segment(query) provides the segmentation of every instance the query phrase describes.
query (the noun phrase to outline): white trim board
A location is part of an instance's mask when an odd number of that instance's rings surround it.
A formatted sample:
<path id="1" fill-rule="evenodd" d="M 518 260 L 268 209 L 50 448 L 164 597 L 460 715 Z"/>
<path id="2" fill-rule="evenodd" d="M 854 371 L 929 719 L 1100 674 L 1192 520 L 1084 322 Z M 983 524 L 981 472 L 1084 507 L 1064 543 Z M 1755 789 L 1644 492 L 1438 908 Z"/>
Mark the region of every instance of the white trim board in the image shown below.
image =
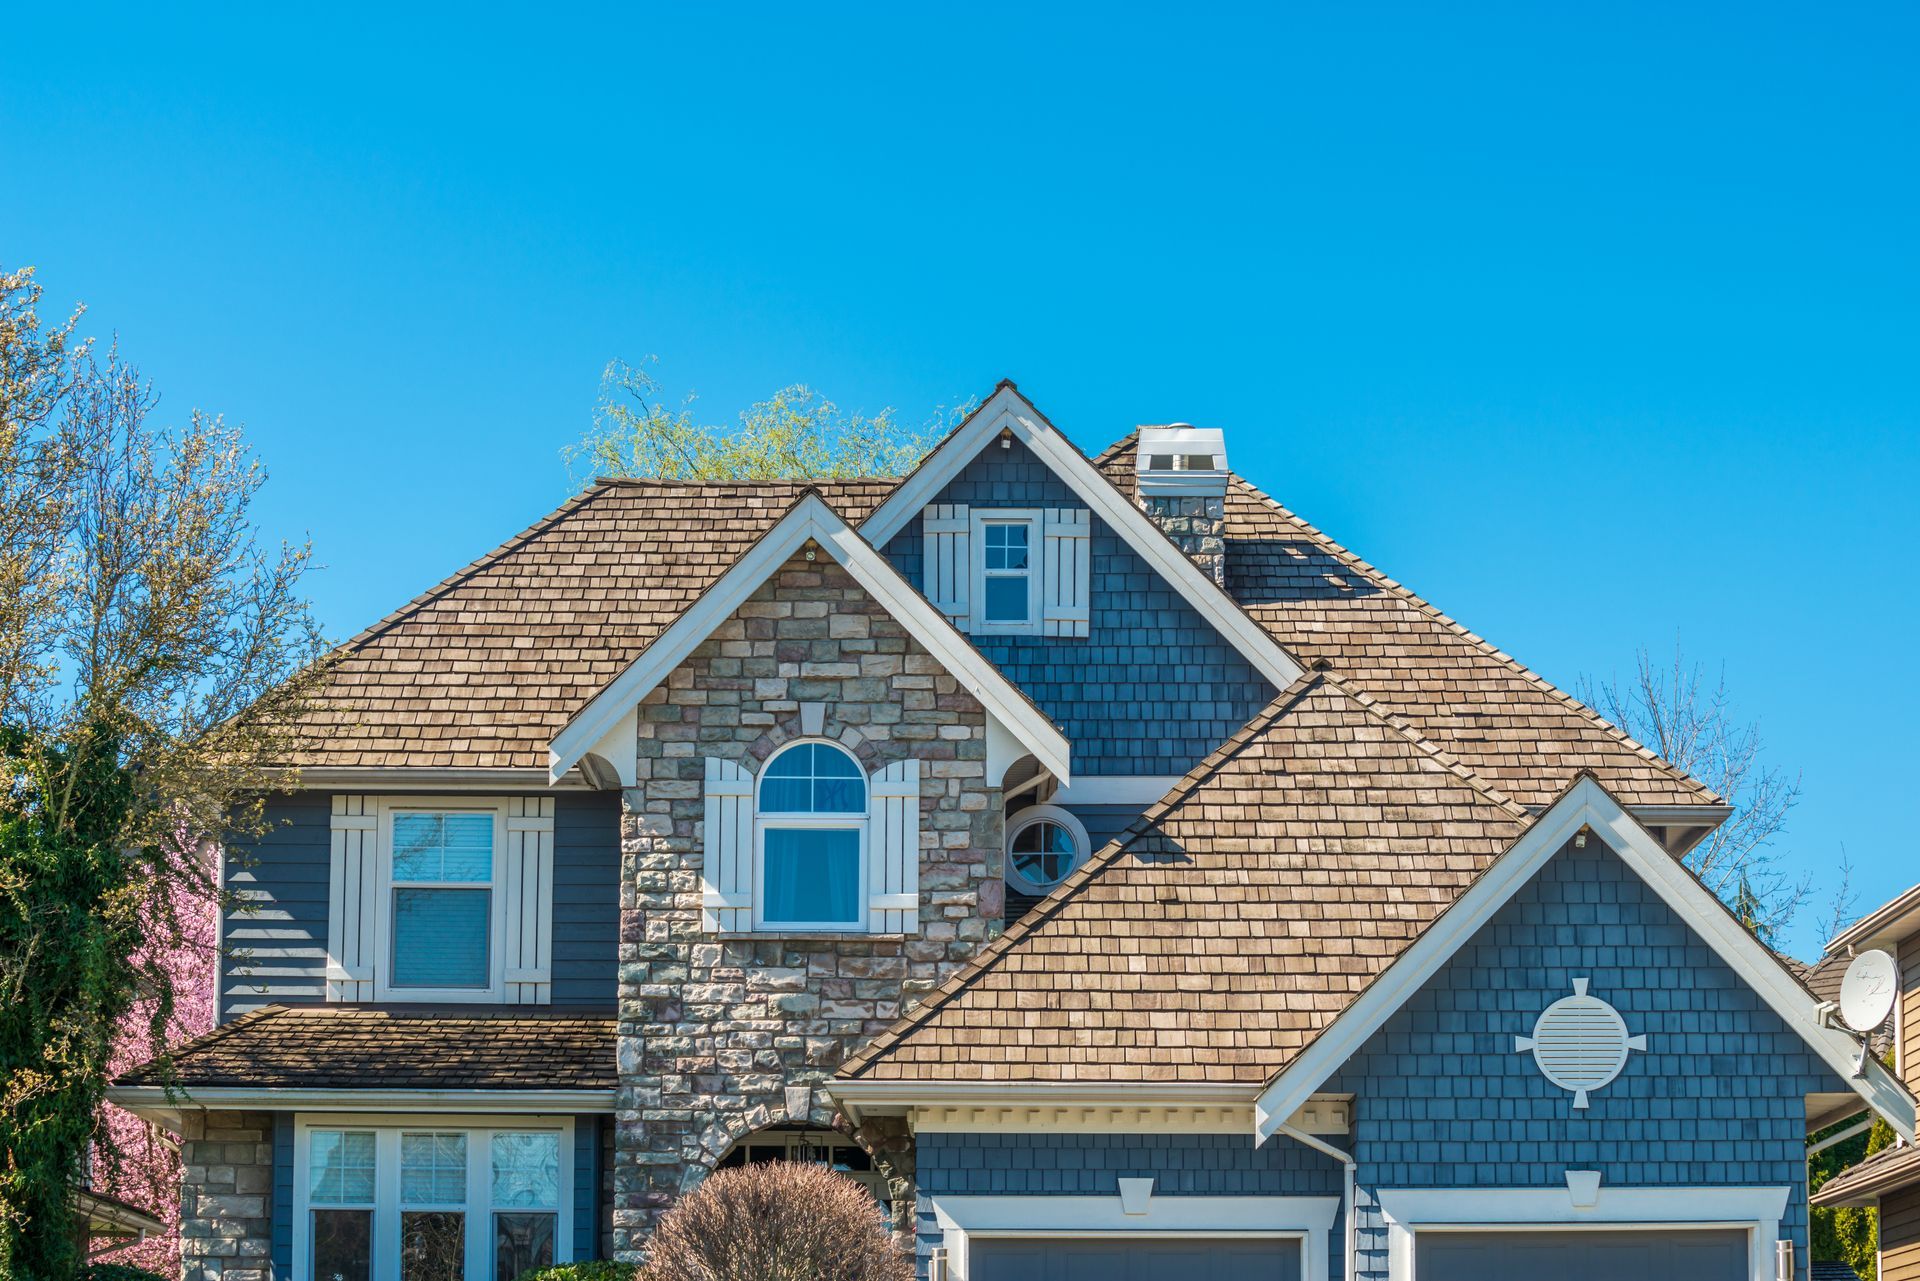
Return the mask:
<path id="1" fill-rule="evenodd" d="M 1262 1091 L 1256 1104 L 1255 1138 L 1262 1143 L 1319 1088 L 1582 828 L 1590 828 L 1836 1072 L 1910 1142 L 1915 1134 L 1916 1106 L 1913 1096 L 1879 1064 L 1869 1059 L 1864 1077 L 1852 1078 L 1859 1048 L 1851 1035 L 1823 1023 L 1819 1003 L 1755 938 L 1590 775 L 1583 775 L 1312 1043 Z"/>
<path id="2" fill-rule="evenodd" d="M 634 708 L 791 556 L 810 540 L 842 567 L 896 619 L 987 709 L 990 733 L 996 720 L 1056 778 L 1068 779 L 1070 748 L 1065 736 L 815 492 L 808 492 L 698 599 L 676 618 L 634 662 L 570 719 L 549 745 L 549 780 L 556 783 L 589 753 L 610 761 L 616 771 L 632 759 L 632 750 L 620 751 L 620 730 Z M 634 786 L 632 777 L 621 777 L 621 785 Z"/>
<path id="3" fill-rule="evenodd" d="M 1128 1214 L 1120 1196 L 960 1195 L 928 1198 L 928 1206 L 940 1227 L 948 1259 L 950 1281 L 970 1281 L 969 1244 L 975 1238 L 1299 1238 L 1304 1253 L 1302 1277 L 1318 1279 L 1328 1276 L 1329 1234 L 1341 1206 L 1339 1196 L 1149 1196 L 1143 1213 Z"/>
<path id="4" fill-rule="evenodd" d="M 1786 1187 L 1602 1187 L 1593 1206 L 1576 1206 L 1568 1188 L 1469 1188 L 1387 1189 L 1377 1193 L 1379 1214 L 1388 1227 L 1389 1281 L 1415 1281 L 1415 1236 L 1419 1231 L 1473 1230 L 1592 1230 L 1607 1231 L 1745 1228 L 1749 1233 L 1749 1274 L 1752 1281 L 1774 1281 L 1774 1249 L 1791 1190 Z"/>
<path id="5" fill-rule="evenodd" d="M 1058 806 L 1093 805 L 1139 805 L 1143 810 L 1164 798 L 1181 780 L 1181 775 L 1107 775 L 1103 776 L 1082 776 L 1070 785 L 1057 788 L 1048 802 Z"/>
<path id="6" fill-rule="evenodd" d="M 184 1113 L 199 1110 L 248 1109 L 289 1110 L 325 1109 L 357 1113 L 396 1113 L 437 1116 L 449 1112 L 513 1115 L 613 1113 L 617 1092 L 611 1089 L 535 1090 L 375 1090 L 250 1087 L 168 1088 L 156 1086 L 111 1086 L 107 1098 L 139 1116 L 178 1131 Z"/>
<path id="7" fill-rule="evenodd" d="M 863 522 L 860 530 L 874 547 L 882 547 L 933 501 L 953 478 L 1004 430 L 1033 453 L 1163 578 L 1276 688 L 1283 689 L 1303 674 L 1303 669 L 1281 646 L 1218 587 L 1133 504 L 1011 384 L 1005 383 Z"/>

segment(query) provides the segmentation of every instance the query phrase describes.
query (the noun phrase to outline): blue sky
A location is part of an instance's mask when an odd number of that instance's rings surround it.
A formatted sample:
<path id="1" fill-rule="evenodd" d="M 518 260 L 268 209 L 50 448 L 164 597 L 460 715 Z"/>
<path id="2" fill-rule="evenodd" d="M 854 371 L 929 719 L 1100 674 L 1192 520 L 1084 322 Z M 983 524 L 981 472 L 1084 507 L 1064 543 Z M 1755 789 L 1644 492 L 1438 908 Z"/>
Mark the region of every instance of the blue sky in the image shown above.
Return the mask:
<path id="1" fill-rule="evenodd" d="M 1185 420 L 1226 429 L 1235 468 L 1459 618 L 1561 684 L 1630 667 L 1640 645 L 1723 664 L 1737 700 L 1806 789 L 1787 844 L 1791 863 L 1829 880 L 1844 848 L 1864 909 L 1920 879 L 1899 807 L 1911 790 L 1920 445 L 1920 89 L 1911 69 L 1920 9 L 1881 7 L 1439 6 L 733 8 L 317 13 L 261 7 L 193 15 L 40 6 L 9 20 L 16 55 L 0 75 L 0 262 L 38 264 L 52 299 L 81 299 L 156 381 L 172 414 L 203 406 L 244 422 L 273 474 L 261 511 L 272 534 L 314 540 L 318 609 L 345 636 L 534 519 L 568 491 L 559 450 L 584 430 L 605 362 L 658 353 L 662 379 L 718 416 L 802 379 L 851 407 L 919 417 L 1013 378 L 1085 448 L 1097 448 L 1138 422 Z M 1818 947 L 1818 904 L 1785 941 L 1803 955 Z"/>

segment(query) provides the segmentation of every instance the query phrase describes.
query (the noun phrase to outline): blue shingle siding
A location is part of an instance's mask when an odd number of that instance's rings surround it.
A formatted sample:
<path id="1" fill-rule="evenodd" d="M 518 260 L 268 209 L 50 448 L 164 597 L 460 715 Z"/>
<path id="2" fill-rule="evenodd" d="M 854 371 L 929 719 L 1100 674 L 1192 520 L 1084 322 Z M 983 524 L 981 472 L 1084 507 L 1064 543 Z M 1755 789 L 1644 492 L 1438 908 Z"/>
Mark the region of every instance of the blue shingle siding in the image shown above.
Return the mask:
<path id="1" fill-rule="evenodd" d="M 1076 774 L 1183 774 L 1267 703 L 1277 691 L 1112 529 L 1096 517 L 1092 521 L 1089 637 L 973 636 L 974 644 L 1058 723 L 1071 741 Z M 1007 450 L 991 445 L 965 467 L 933 502 L 981 507 L 1085 508 L 1075 493 L 1017 441 Z M 920 521 L 915 517 L 886 545 L 886 555 L 909 581 L 923 589 Z"/>
<path id="2" fill-rule="evenodd" d="M 1398 1187 L 1565 1187 L 1566 1169 L 1599 1170 L 1607 1186 L 1792 1186 L 1784 1232 L 1791 1235 L 1805 1276 L 1804 1095 L 1847 1088 L 1749 986 L 1597 839 L 1586 850 L 1564 849 L 1360 1050 L 1326 1089 L 1356 1094 L 1354 1154 L 1360 1166 L 1363 1275 L 1386 1276 L 1386 1231 L 1369 1207 L 1371 1189 Z M 1585 977 L 1592 994 L 1619 1010 L 1631 1034 L 1646 1034 L 1649 1049 L 1631 1053 L 1622 1073 L 1577 1112 L 1571 1095 L 1544 1078 L 1530 1053 L 1513 1051 L 1514 1037 L 1530 1035 L 1539 1013 Z"/>
<path id="3" fill-rule="evenodd" d="M 1087 830 L 1090 846 L 1089 853 L 1096 852 L 1121 833 L 1148 808 L 1150 803 L 1134 805 L 1074 805 L 1065 807 L 1077 818 Z"/>
<path id="4" fill-rule="evenodd" d="M 221 1019 L 228 1020 L 265 1004 L 311 1005 L 324 1003 L 330 857 L 330 797 L 322 792 L 275 796 L 267 802 L 268 830 L 256 840 L 235 846 L 226 869 L 227 885 L 252 910 L 228 909 L 222 924 L 226 953 L 220 963 Z M 557 795 L 555 808 L 554 953 L 553 1005 L 612 1009 L 616 1000 L 618 935 L 619 799 L 615 793 Z"/>
<path id="5" fill-rule="evenodd" d="M 1204 1134 L 968 1133 L 924 1132 L 918 1135 L 915 1155 L 919 1252 L 923 1277 L 930 1249 L 941 1244 L 941 1233 L 929 1202 L 944 1195 L 1117 1196 L 1119 1177 L 1152 1177 L 1155 1181 L 1153 1196 L 1339 1196 L 1342 1189 L 1342 1168 L 1328 1157 L 1282 1137 L 1256 1148 L 1250 1134 Z M 1337 1221 L 1332 1233 L 1336 1267 L 1342 1230 Z"/>

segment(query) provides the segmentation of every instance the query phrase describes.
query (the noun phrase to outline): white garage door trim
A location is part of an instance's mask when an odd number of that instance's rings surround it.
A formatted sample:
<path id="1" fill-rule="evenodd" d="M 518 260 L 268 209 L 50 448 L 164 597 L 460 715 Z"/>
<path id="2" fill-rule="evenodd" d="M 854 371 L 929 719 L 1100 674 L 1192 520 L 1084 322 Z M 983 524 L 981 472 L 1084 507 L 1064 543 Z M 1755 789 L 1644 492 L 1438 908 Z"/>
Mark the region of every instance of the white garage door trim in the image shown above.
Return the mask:
<path id="1" fill-rule="evenodd" d="M 970 1281 L 968 1242 L 973 1238 L 1045 1237 L 1236 1238 L 1296 1238 L 1303 1242 L 1303 1278 L 1327 1277 L 1329 1233 L 1339 1212 L 1341 1197 L 1228 1197 L 1153 1195 L 1141 1213 L 1127 1215 L 1118 1196 L 1023 1196 L 963 1195 L 932 1198 L 927 1202 L 939 1226 L 947 1254 L 950 1281 Z"/>
<path id="2" fill-rule="evenodd" d="M 1602 1187 L 1592 1206 L 1576 1206 L 1568 1189 L 1403 1189 L 1379 1191 L 1377 1204 L 1388 1229 L 1389 1281 L 1416 1281 L 1414 1235 L 1420 1231 L 1559 1230 L 1615 1230 L 1746 1229 L 1749 1233 L 1749 1274 L 1753 1281 L 1773 1281 L 1775 1246 L 1791 1189 L 1783 1187 Z"/>

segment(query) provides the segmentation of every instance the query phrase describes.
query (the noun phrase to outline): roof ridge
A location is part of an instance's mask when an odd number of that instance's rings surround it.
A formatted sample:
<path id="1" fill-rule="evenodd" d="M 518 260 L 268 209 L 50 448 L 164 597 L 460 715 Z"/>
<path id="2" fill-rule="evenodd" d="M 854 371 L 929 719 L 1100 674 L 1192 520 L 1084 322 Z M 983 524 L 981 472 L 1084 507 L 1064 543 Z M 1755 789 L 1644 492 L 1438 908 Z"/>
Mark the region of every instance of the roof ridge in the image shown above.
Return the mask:
<path id="1" fill-rule="evenodd" d="M 597 476 L 588 483 L 593 488 L 646 487 L 675 488 L 702 487 L 750 487 L 788 485 L 873 485 L 895 488 L 902 477 L 878 475 L 855 476 L 694 478 L 673 479 L 650 477 Z"/>
<path id="2" fill-rule="evenodd" d="M 1726 799 L 1693 776 L 1629 735 L 1598 712 L 1456 620 L 1331 537 L 1238 473 L 1231 473 L 1229 479 L 1297 525 L 1335 557 L 1467 641 L 1572 710 L 1591 716 L 1606 732 L 1644 758 L 1656 762 L 1718 803 Z"/>

